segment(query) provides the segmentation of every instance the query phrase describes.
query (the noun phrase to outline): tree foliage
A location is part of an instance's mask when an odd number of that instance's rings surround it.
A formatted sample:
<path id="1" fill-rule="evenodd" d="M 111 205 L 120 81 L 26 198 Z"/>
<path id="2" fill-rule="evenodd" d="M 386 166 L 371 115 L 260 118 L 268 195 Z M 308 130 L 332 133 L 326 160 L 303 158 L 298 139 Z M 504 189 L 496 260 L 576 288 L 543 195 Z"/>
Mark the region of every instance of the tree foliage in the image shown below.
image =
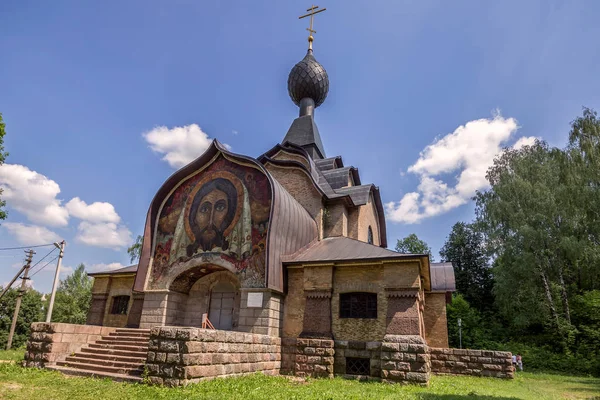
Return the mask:
<path id="1" fill-rule="evenodd" d="M 0 113 L 0 166 L 4 164 L 5 160 L 8 155 L 8 153 L 4 151 L 4 137 L 6 133 L 5 130 L 5 124 L 3 121 L 2 113 Z M 6 203 L 1 199 L 2 192 L 2 188 L 0 188 L 0 220 L 6 219 L 7 215 L 6 211 L 4 209 Z"/>
<path id="2" fill-rule="evenodd" d="M 42 294 L 36 290 L 28 288 L 25 292 L 23 296 L 12 343 L 12 347 L 16 348 L 24 345 L 28 339 L 30 332 L 31 323 L 42 321 L 44 317 L 44 304 L 42 300 Z M 10 288 L 0 301 L 0 347 L 5 349 L 15 308 L 18 289 Z"/>
<path id="3" fill-rule="evenodd" d="M 85 324 L 91 301 L 91 290 L 93 282 L 91 278 L 86 274 L 84 264 L 80 264 L 71 275 L 61 281 L 56 293 L 55 303 L 52 316 L 52 321 L 79 324 Z"/>
<path id="4" fill-rule="evenodd" d="M 493 261 L 493 283 L 494 306 L 498 309 L 497 319 L 503 322 L 508 339 L 529 343 L 576 361 L 587 371 L 600 371 L 600 299 L 600 122 L 595 111 L 585 108 L 582 115 L 572 122 L 568 145 L 563 149 L 553 148 L 541 140 L 531 146 L 505 149 L 494 161 L 486 175 L 491 188 L 476 194 L 476 226 Z M 442 257 L 451 258 L 445 245 Z M 457 270 L 457 282 L 463 279 Z M 458 291 L 467 290 L 463 283 Z"/>
<path id="5" fill-rule="evenodd" d="M 138 235 L 136 239 L 135 243 L 128 247 L 127 252 L 129 254 L 130 258 L 130 262 L 135 263 L 133 262 L 138 262 L 141 255 L 142 246 L 143 238 L 141 235 Z"/>
<path id="6" fill-rule="evenodd" d="M 454 268 L 457 292 L 461 294 L 467 302 L 476 306 L 480 311 L 492 309 L 494 299 L 492 295 L 493 281 L 489 259 L 483 234 L 477 230 L 473 224 L 458 222 L 453 226 L 452 230 L 440 252 L 442 261 L 452 263 Z"/>
<path id="7" fill-rule="evenodd" d="M 429 254 L 432 262 L 433 260 L 431 249 L 426 242 L 418 238 L 416 234 L 412 233 L 402 239 L 397 240 L 397 243 L 395 249 L 398 252 L 406 254 Z"/>

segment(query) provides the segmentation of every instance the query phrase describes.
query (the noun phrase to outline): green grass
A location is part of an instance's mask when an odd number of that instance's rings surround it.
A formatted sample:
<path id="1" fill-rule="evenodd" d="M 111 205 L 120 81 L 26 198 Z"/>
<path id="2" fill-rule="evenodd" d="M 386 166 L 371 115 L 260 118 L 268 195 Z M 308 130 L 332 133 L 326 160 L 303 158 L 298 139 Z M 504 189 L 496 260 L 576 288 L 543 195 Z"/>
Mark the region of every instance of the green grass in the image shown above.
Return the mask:
<path id="1" fill-rule="evenodd" d="M 217 379 L 182 388 L 152 387 L 140 384 L 117 383 L 113 381 L 78 377 L 67 377 L 53 371 L 24 368 L 15 363 L 0 363 L 0 399 L 82 399 L 215 399 L 369 399 L 414 399 L 435 400 L 468 399 L 506 400 L 511 399 L 581 399 L 600 398 L 600 379 L 549 374 L 520 373 L 515 380 L 504 380 L 489 378 L 433 376 L 429 388 L 378 383 L 365 383 L 338 378 L 332 379 L 290 379 L 286 377 L 269 377 L 257 374 L 241 378 Z M 2 358 L 7 358 L 4 352 L 0 352 Z"/>
<path id="2" fill-rule="evenodd" d="M 0 351 L 0 361 L 19 361 L 23 360 L 24 354 L 25 352 L 25 348 L 17 348 L 15 349 Z"/>

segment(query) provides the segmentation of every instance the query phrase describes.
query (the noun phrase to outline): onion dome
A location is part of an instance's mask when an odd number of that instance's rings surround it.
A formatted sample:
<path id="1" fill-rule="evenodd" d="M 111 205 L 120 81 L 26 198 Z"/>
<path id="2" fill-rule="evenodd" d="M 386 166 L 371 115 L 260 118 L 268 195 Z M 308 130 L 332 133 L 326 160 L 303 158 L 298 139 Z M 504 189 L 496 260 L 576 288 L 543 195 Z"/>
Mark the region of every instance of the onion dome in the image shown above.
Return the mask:
<path id="1" fill-rule="evenodd" d="M 292 68 L 288 78 L 288 92 L 291 99 L 297 106 L 302 107 L 303 99 L 312 99 L 315 108 L 322 104 L 325 100 L 327 96 L 329 88 L 329 81 L 327 73 L 323 66 L 315 60 L 312 49 L 309 49 L 305 57 Z"/>

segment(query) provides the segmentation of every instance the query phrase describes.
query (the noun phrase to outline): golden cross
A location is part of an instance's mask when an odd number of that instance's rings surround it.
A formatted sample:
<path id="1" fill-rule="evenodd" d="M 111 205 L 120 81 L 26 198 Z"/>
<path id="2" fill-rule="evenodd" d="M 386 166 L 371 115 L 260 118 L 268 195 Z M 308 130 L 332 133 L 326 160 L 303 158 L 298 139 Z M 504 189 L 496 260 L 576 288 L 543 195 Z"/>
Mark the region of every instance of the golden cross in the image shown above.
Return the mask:
<path id="1" fill-rule="evenodd" d="M 306 29 L 309 31 L 309 35 L 308 39 L 309 43 L 309 49 L 312 50 L 312 42 L 314 38 L 313 38 L 312 34 L 317 32 L 311 28 L 313 28 L 313 23 L 314 15 L 315 15 L 321 12 L 326 11 L 326 8 L 319 9 L 319 6 L 314 6 L 313 4 L 310 8 L 306 10 L 308 13 L 299 17 L 299 19 L 301 19 L 310 16 L 310 26 Z"/>

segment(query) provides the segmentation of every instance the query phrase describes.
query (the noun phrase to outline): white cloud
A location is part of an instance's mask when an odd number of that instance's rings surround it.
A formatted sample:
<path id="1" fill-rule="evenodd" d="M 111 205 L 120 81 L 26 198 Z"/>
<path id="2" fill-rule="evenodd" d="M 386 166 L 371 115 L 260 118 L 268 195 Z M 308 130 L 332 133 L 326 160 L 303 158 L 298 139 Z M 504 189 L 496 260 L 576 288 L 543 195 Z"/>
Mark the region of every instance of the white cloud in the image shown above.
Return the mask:
<path id="1" fill-rule="evenodd" d="M 514 135 L 518 128 L 517 121 L 513 118 L 504 118 L 498 113 L 492 118 L 471 121 L 452 132 L 437 140 L 422 151 L 418 160 L 407 171 L 417 175 L 421 179 L 416 191 L 405 194 L 400 201 L 386 203 L 386 215 L 391 221 L 409 224 L 417 223 L 426 218 L 442 214 L 468 202 L 477 191 L 489 186 L 485 176 L 487 170 L 493 163 L 494 158 Z M 440 179 L 441 174 L 455 173 L 456 184 L 452 186 Z M 532 145 L 536 138 L 530 137 L 522 137 L 513 146 Z"/>
<path id="2" fill-rule="evenodd" d="M 164 126 L 157 127 L 147 132 L 143 133 L 143 136 L 150 146 L 153 151 L 165 155 L 161 158 L 174 168 L 180 168 L 186 165 L 198 157 L 208 148 L 212 141 L 204 131 L 196 124 L 192 124 L 187 126 L 177 127 L 170 129 Z M 230 148 L 227 144 L 223 145 Z"/>
<path id="3" fill-rule="evenodd" d="M 3 197 L 7 202 L 9 206 L 22 213 L 31 221 L 35 223 L 52 226 L 66 226 L 68 223 L 68 212 L 65 208 L 61 206 L 61 201 L 55 197 L 60 193 L 60 187 L 56 182 L 24 166 L 15 164 L 5 164 L 0 166 L 0 185 L 3 189 Z"/>
<path id="4" fill-rule="evenodd" d="M 86 266 L 87 271 L 90 272 L 96 272 L 111 271 L 126 267 L 126 266 L 121 264 L 121 263 L 114 262 L 114 263 L 105 264 L 105 263 L 94 264 L 88 267 Z"/>
<path id="5" fill-rule="evenodd" d="M 44 227 L 19 223 L 6 222 L 1 225 L 9 231 L 11 235 L 15 237 L 18 242 L 25 245 L 33 245 L 51 243 L 58 241 L 60 239 L 59 235 L 52 231 L 51 231 Z"/>
<path id="6" fill-rule="evenodd" d="M 239 132 L 236 130 L 232 130 L 232 134 L 234 135 L 238 135 Z"/>
<path id="7" fill-rule="evenodd" d="M 65 206 L 68 211 L 71 215 L 80 219 L 95 223 L 102 222 L 111 222 L 116 223 L 120 222 L 120 216 L 117 214 L 113 205 L 107 202 L 95 202 L 89 205 L 82 201 L 79 197 L 75 197 L 68 202 Z"/>
<path id="8" fill-rule="evenodd" d="M 94 223 L 83 221 L 78 225 L 78 234 L 76 238 L 78 241 L 91 246 L 111 248 L 117 249 L 131 243 L 132 239 L 131 232 L 124 226 L 112 222 Z"/>

